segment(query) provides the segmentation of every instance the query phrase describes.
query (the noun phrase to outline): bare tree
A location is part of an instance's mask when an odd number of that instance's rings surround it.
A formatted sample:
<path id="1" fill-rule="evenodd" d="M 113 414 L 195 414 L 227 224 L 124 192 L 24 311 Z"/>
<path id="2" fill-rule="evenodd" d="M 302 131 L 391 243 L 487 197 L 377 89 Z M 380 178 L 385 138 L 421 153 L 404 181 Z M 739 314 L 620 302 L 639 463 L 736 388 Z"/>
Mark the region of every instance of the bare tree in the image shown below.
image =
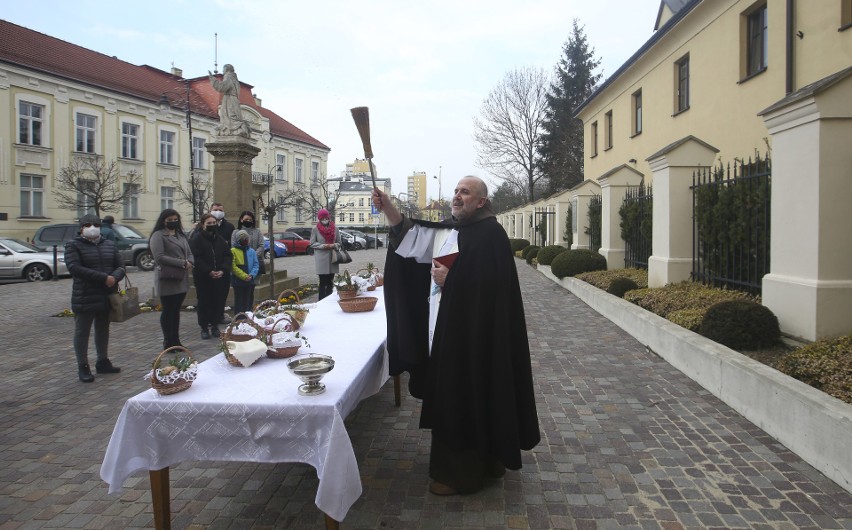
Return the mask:
<path id="1" fill-rule="evenodd" d="M 185 188 L 183 183 L 178 183 L 176 189 L 177 199 L 181 202 L 190 205 L 193 209 L 192 219 L 194 223 L 202 215 L 207 212 L 212 204 L 212 182 L 208 180 L 202 180 L 195 176 L 194 183 L 195 187 L 193 193 L 192 182 L 189 183 L 190 189 Z"/>
<path id="2" fill-rule="evenodd" d="M 545 117 L 548 77 L 543 69 L 523 68 L 507 73 L 501 83 L 494 88 L 482 105 L 479 118 L 474 118 L 474 139 L 477 143 L 478 165 L 490 171 L 496 178 L 508 182 L 533 201 L 537 181 L 542 177 L 537 164 L 536 149 L 542 135 L 542 124 Z"/>
<path id="3" fill-rule="evenodd" d="M 118 211 L 125 202 L 143 193 L 141 186 L 142 180 L 139 174 L 134 171 L 129 172 L 125 177 L 121 177 L 118 163 L 114 160 L 108 163 L 100 156 L 73 156 L 68 166 L 61 169 L 57 177 L 56 201 L 60 207 L 73 210 L 86 212 L 92 210 L 99 218 L 102 212 Z"/>

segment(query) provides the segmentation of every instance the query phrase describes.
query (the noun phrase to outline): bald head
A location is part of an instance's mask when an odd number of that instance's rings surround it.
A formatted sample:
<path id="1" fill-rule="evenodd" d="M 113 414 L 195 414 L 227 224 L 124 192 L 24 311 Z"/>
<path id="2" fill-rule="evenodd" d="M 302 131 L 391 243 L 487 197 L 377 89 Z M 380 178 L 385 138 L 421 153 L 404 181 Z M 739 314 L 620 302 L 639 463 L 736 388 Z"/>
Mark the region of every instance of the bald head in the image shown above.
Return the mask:
<path id="1" fill-rule="evenodd" d="M 452 215 L 458 220 L 462 221 L 471 217 L 475 214 L 477 210 L 485 206 L 487 202 L 487 184 L 480 178 L 472 175 L 463 177 L 458 183 L 453 193 L 452 202 Z"/>

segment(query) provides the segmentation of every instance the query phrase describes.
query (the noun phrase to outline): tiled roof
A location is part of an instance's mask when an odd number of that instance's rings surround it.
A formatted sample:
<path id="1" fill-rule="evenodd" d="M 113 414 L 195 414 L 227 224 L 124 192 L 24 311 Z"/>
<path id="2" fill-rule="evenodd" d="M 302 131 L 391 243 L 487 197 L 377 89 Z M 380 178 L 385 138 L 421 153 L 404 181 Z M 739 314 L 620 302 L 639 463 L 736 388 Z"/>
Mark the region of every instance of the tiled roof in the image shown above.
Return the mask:
<path id="1" fill-rule="evenodd" d="M 182 94 L 184 90 L 184 79 L 147 65 L 138 66 L 88 49 L 0 19 L 0 61 L 87 85 L 116 92 L 146 100 L 156 104 L 164 92 L 177 92 Z M 241 104 L 251 107 L 270 120 L 270 132 L 275 135 L 325 150 L 330 149 L 326 145 L 268 109 L 257 106 L 251 91 L 252 86 L 241 82 Z M 191 79 L 191 107 L 194 114 L 218 118 L 219 95 L 212 87 L 206 77 Z"/>

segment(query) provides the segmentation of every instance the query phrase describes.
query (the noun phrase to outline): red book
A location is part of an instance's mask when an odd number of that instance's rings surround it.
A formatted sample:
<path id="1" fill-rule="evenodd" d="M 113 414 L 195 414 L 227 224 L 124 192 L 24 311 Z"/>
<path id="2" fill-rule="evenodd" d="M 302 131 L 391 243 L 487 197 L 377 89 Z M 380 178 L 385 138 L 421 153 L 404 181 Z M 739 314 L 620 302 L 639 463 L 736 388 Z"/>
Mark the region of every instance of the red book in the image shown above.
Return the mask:
<path id="1" fill-rule="evenodd" d="M 451 268 L 453 264 L 457 258 L 460 252 L 455 252 L 453 253 L 442 256 L 433 258 L 436 261 L 448 268 Z"/>

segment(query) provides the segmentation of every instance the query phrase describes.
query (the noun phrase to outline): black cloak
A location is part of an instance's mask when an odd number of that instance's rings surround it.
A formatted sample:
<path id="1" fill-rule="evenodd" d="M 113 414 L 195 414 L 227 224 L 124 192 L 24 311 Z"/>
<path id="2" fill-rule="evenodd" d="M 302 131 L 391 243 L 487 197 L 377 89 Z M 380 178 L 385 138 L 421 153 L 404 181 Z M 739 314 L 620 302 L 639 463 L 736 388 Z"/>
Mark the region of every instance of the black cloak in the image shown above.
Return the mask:
<path id="1" fill-rule="evenodd" d="M 530 450 L 540 441 L 523 304 L 514 260 L 506 233 L 492 215 L 483 219 L 457 226 L 459 254 L 448 274 L 444 285 L 430 357 L 422 358 L 423 352 L 428 350 L 428 314 L 429 264 L 417 266 L 412 258 L 401 258 L 389 249 L 385 285 L 388 320 L 388 346 L 391 370 L 410 371 L 415 387 L 423 399 L 420 427 L 432 429 L 432 435 L 456 451 L 472 449 L 483 455 L 497 457 L 508 469 L 519 469 L 521 465 L 520 449 Z M 420 286 L 424 281 L 415 274 L 388 284 L 389 277 L 406 272 L 405 267 L 425 276 L 425 288 Z M 405 295 L 409 295 L 408 308 L 399 306 Z"/>

